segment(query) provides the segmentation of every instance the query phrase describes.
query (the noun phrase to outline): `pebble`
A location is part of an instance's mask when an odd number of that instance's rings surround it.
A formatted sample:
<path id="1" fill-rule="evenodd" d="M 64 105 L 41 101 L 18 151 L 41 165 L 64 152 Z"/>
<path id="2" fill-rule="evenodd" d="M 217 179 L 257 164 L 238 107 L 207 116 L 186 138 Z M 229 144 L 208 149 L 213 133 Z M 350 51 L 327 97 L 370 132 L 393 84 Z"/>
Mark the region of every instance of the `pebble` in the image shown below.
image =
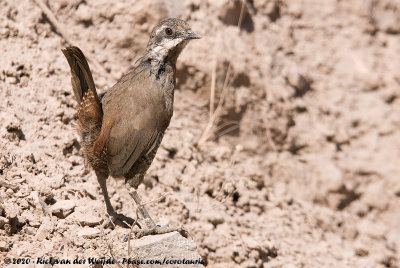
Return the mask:
<path id="1" fill-rule="evenodd" d="M 52 214 L 61 219 L 63 219 L 65 218 L 73 212 L 75 207 L 76 207 L 75 201 L 71 200 L 63 200 L 56 202 L 51 208 L 51 210 Z"/>
<path id="2" fill-rule="evenodd" d="M 80 225 L 85 226 L 94 227 L 92 226 L 100 225 L 102 221 L 102 218 L 99 216 L 88 213 L 79 212 L 75 212 L 69 216 L 68 219 L 72 218 L 74 221 L 78 221 Z"/>
<path id="3" fill-rule="evenodd" d="M 39 228 L 35 236 L 35 239 L 39 241 L 42 241 L 52 233 L 54 227 L 52 222 L 49 218 L 45 218 L 43 222 Z"/>
<path id="4" fill-rule="evenodd" d="M 9 187 L 6 191 L 6 193 L 8 196 L 12 196 L 14 193 L 14 191 L 10 188 Z"/>
<path id="5" fill-rule="evenodd" d="M 212 213 L 207 216 L 208 223 L 209 222 L 215 226 L 216 226 L 220 224 L 224 223 L 224 218 L 222 214 L 220 213 Z"/>
<path id="6" fill-rule="evenodd" d="M 8 248 L 7 242 L 5 241 L 0 241 L 0 251 L 3 252 L 7 250 Z"/>
<path id="7" fill-rule="evenodd" d="M 29 251 L 25 248 L 22 248 L 17 251 L 17 255 L 20 257 L 26 255 L 24 254 L 28 252 Z"/>
<path id="8" fill-rule="evenodd" d="M 94 228 L 86 227 L 84 228 L 77 233 L 78 237 L 81 237 L 87 239 L 91 239 L 99 236 L 100 232 L 101 231 L 97 228 Z"/>
<path id="9" fill-rule="evenodd" d="M 3 226 L 7 223 L 8 223 L 8 220 L 4 217 L 0 216 L 0 229 L 4 227 Z"/>
<path id="10" fill-rule="evenodd" d="M 190 259 L 201 259 L 200 255 L 196 252 L 196 245 L 193 240 L 190 240 L 183 237 L 177 232 L 165 233 L 167 234 L 146 236 L 139 239 L 135 241 L 134 249 L 140 259 L 164 258 L 183 259 L 183 258 Z M 199 265 L 195 267 L 204 267 L 203 265 Z"/>
<path id="11" fill-rule="evenodd" d="M 49 180 L 51 181 L 50 186 L 53 189 L 57 189 L 61 188 L 64 184 L 65 180 L 65 176 L 62 174 L 58 174 L 54 176 Z"/>
<path id="12" fill-rule="evenodd" d="M 395 251 L 400 252 L 400 228 L 398 228 L 391 231 L 385 236 L 387 243 L 388 247 Z"/>
<path id="13" fill-rule="evenodd" d="M 78 20 L 84 22 L 88 22 L 92 20 L 92 14 L 89 7 L 85 5 L 81 4 L 78 8 L 75 14 L 76 15 Z"/>

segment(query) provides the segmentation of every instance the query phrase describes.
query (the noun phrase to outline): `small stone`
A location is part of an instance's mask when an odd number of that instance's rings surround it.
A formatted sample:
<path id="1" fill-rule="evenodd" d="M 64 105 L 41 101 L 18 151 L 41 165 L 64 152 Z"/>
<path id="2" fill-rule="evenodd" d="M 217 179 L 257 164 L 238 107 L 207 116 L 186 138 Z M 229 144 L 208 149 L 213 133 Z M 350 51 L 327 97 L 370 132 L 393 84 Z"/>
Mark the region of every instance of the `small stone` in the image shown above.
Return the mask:
<path id="1" fill-rule="evenodd" d="M 9 187 L 6 191 L 6 193 L 8 196 L 12 196 L 14 193 L 14 191 L 10 188 Z"/>
<path id="2" fill-rule="evenodd" d="M 0 216 L 0 229 L 3 228 L 6 223 L 8 223 L 8 220 L 4 217 Z"/>
<path id="3" fill-rule="evenodd" d="M 31 149 L 30 151 L 32 155 L 34 160 L 36 161 L 34 162 L 39 162 L 44 156 L 45 154 L 43 150 L 42 150 L 38 144 L 31 144 Z"/>
<path id="4" fill-rule="evenodd" d="M 382 237 L 384 237 L 388 227 L 382 223 L 374 222 L 371 221 L 367 219 L 364 219 L 357 223 L 357 232 L 363 235 L 367 235 L 375 239 L 382 239 Z"/>
<path id="5" fill-rule="evenodd" d="M 135 241 L 135 250 L 139 259 L 153 259 L 157 258 L 164 259 L 162 258 L 173 259 L 187 259 L 196 260 L 199 262 L 203 262 L 192 266 L 187 267 L 205 267 L 201 264 L 205 262 L 201 257 L 196 250 L 196 244 L 191 240 L 187 239 L 182 236 L 177 232 L 167 233 L 167 234 L 147 236 Z M 176 267 L 176 263 L 175 265 L 167 266 L 165 267 Z"/>
<path id="6" fill-rule="evenodd" d="M 220 224 L 224 223 L 224 218 L 222 214 L 220 213 L 211 213 L 211 214 L 207 216 L 207 218 L 208 222 L 209 222 L 214 225 L 214 227 Z"/>
<path id="7" fill-rule="evenodd" d="M 44 186 L 38 189 L 39 190 L 40 196 L 42 196 L 45 202 L 52 200 L 54 198 L 54 194 L 51 188 L 47 185 L 42 185 Z"/>
<path id="8" fill-rule="evenodd" d="M 82 157 L 75 155 L 73 155 L 68 158 L 68 159 L 74 167 L 75 166 L 82 164 L 84 160 L 83 161 Z"/>
<path id="9" fill-rule="evenodd" d="M 24 256 L 28 251 L 26 248 L 22 248 L 17 251 L 17 255 L 20 257 Z"/>
<path id="10" fill-rule="evenodd" d="M 72 242 L 76 247 L 83 247 L 83 246 L 85 243 L 85 239 L 84 239 L 80 237 L 76 237 Z"/>
<path id="11" fill-rule="evenodd" d="M 86 227 L 84 228 L 77 233 L 78 237 L 81 237 L 87 239 L 91 239 L 99 236 L 100 232 L 101 231 L 97 228 L 94 228 Z"/>
<path id="12" fill-rule="evenodd" d="M 36 234 L 37 228 L 32 227 L 28 226 L 26 226 L 25 228 L 24 226 L 23 233 L 30 236 L 34 236 Z"/>
<path id="13" fill-rule="evenodd" d="M 356 248 L 355 251 L 355 255 L 362 257 L 368 256 L 369 253 L 367 249 L 361 248 Z"/>
<path id="14" fill-rule="evenodd" d="M 54 227 L 52 222 L 49 218 L 45 218 L 43 222 L 39 228 L 35 236 L 36 240 L 41 241 L 42 241 L 52 233 Z"/>
<path id="15" fill-rule="evenodd" d="M 9 134 L 9 139 L 17 141 L 26 139 L 25 138 L 25 136 L 23 132 L 22 131 L 20 121 L 15 115 L 11 115 L 5 120 L 4 125 L 6 125 L 6 129 Z M 17 77 L 7 77 L 9 81 L 10 84 L 16 84 Z"/>
<path id="16" fill-rule="evenodd" d="M 84 193 L 90 197 L 92 199 L 97 199 L 98 195 L 97 185 L 92 183 L 93 182 L 87 182 L 83 184 L 82 183 L 81 189 L 83 189 Z"/>
<path id="17" fill-rule="evenodd" d="M 19 199 L 18 202 L 19 206 L 23 209 L 29 209 L 29 205 L 26 199 Z"/>
<path id="18" fill-rule="evenodd" d="M 400 228 L 398 228 L 391 231 L 385 236 L 386 238 L 387 243 L 388 247 L 394 250 L 395 251 L 400 252 Z"/>
<path id="19" fill-rule="evenodd" d="M 17 77 L 8 77 L 10 76 L 6 77 L 6 83 L 13 84 L 13 85 L 17 84 Z"/>
<path id="20" fill-rule="evenodd" d="M 4 229 L 7 235 L 11 236 L 12 235 L 17 231 L 15 226 L 14 226 L 9 223 L 7 223 L 4 225 Z"/>
<path id="21" fill-rule="evenodd" d="M 243 145 L 242 144 L 238 144 L 235 146 L 235 150 L 239 152 L 243 151 Z"/>
<path id="22" fill-rule="evenodd" d="M 370 208 L 366 203 L 362 202 L 355 202 L 352 204 L 352 208 L 356 213 L 359 217 L 363 217 L 369 213 L 370 209 Z"/>
<path id="23" fill-rule="evenodd" d="M 388 198 L 386 192 L 385 186 L 383 181 L 378 181 L 370 184 L 365 190 L 361 198 L 362 201 L 370 207 L 372 207 L 382 211 L 386 209 L 388 205 Z"/>
<path id="24" fill-rule="evenodd" d="M 65 218 L 73 212 L 76 205 L 74 201 L 72 200 L 62 200 L 55 203 L 51 208 L 51 210 L 52 214 L 61 219 L 63 219 Z"/>
<path id="25" fill-rule="evenodd" d="M 255 261 L 253 260 L 246 260 L 240 264 L 242 265 L 240 266 L 245 267 L 257 267 L 257 265 Z"/>
<path id="26" fill-rule="evenodd" d="M 58 117 L 63 117 L 65 113 L 65 110 L 62 108 L 57 108 L 55 111 L 55 115 Z"/>
<path id="27" fill-rule="evenodd" d="M 86 226 L 93 226 L 100 225 L 102 221 L 102 218 L 98 216 L 92 215 L 87 215 L 85 218 L 80 220 L 81 225 Z"/>
<path id="28" fill-rule="evenodd" d="M 0 241 L 0 252 L 3 252 L 7 250 L 8 248 L 7 242 L 5 241 Z"/>
<path id="29" fill-rule="evenodd" d="M 29 219 L 29 225 L 36 228 L 39 228 L 41 224 L 40 220 L 36 218 L 31 218 L 33 219 Z"/>
<path id="30" fill-rule="evenodd" d="M 17 218 L 16 225 L 19 227 L 24 226 L 26 224 L 27 220 L 24 216 L 19 215 L 15 218 Z"/>
<path id="31" fill-rule="evenodd" d="M 207 236 L 202 242 L 203 247 L 207 248 L 208 249 L 213 252 L 217 250 L 218 246 L 215 242 L 214 237 L 210 236 Z"/>
<path id="32" fill-rule="evenodd" d="M 58 174 L 50 178 L 50 187 L 53 189 L 58 189 L 62 187 L 64 185 L 65 181 L 65 176 L 62 174 Z"/>
<path id="33" fill-rule="evenodd" d="M 246 236 L 248 235 L 244 236 L 245 239 L 244 240 L 247 247 L 251 249 L 256 249 L 260 247 L 260 242 L 258 241 L 254 238 L 250 236 Z"/>
<path id="34" fill-rule="evenodd" d="M 70 215 L 68 218 L 69 220 L 70 218 L 74 221 L 80 222 L 79 223 L 80 225 L 85 226 L 94 227 L 92 226 L 100 225 L 102 221 L 102 218 L 99 216 L 88 213 L 79 212 L 77 211 Z"/>
<path id="35" fill-rule="evenodd" d="M 11 203 L 6 203 L 4 204 L 5 216 L 9 219 L 13 219 L 17 217 L 17 215 L 19 215 L 21 214 L 21 210 L 19 206 L 15 204 Z"/>
<path id="36" fill-rule="evenodd" d="M 295 89 L 295 95 L 296 97 L 300 97 L 304 95 L 306 93 L 311 90 L 312 80 L 312 79 L 301 73 L 300 72 L 297 68 L 293 67 L 294 68 L 289 68 L 286 72 L 286 80 L 289 85 Z"/>
<path id="37" fill-rule="evenodd" d="M 7 118 L 6 122 L 4 122 L 6 126 L 6 130 L 10 132 L 16 130 L 20 130 L 20 120 L 14 115 L 12 115 Z"/>
<path id="38" fill-rule="evenodd" d="M 92 19 L 92 17 L 90 9 L 87 5 L 81 4 L 76 11 L 75 14 L 78 20 L 82 22 L 90 22 Z"/>
<path id="39" fill-rule="evenodd" d="M 233 183 L 232 182 L 228 182 L 226 183 L 225 183 L 223 187 L 224 193 L 230 195 L 228 194 L 232 194 L 235 190 L 235 187 Z"/>
<path id="40" fill-rule="evenodd" d="M 39 193 L 36 191 L 31 191 L 31 192 L 28 197 L 27 199 L 28 199 L 30 203 L 33 203 L 36 208 L 41 208 L 40 199 Z"/>
<path id="41" fill-rule="evenodd" d="M 57 223 L 56 228 L 58 232 L 65 232 L 68 228 L 66 224 L 66 220 L 65 219 L 61 219 L 57 221 Z"/>

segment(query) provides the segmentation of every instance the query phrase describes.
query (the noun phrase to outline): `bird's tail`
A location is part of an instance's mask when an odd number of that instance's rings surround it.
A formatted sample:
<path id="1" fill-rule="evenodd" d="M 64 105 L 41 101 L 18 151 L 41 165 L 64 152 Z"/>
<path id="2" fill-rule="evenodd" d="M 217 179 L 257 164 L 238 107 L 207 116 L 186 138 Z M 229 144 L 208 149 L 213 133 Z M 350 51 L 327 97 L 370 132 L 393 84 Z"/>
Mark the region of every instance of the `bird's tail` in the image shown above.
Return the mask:
<path id="1" fill-rule="evenodd" d="M 71 81 L 75 97 L 78 103 L 81 104 L 83 97 L 88 91 L 92 91 L 95 96 L 97 96 L 97 94 L 92 74 L 87 61 L 82 51 L 77 47 L 68 47 L 62 50 L 62 51 L 66 58 L 68 62 L 71 69 Z"/>
<path id="2" fill-rule="evenodd" d="M 92 166 L 99 164 L 105 164 L 97 158 L 100 158 L 93 150 L 93 146 L 101 131 L 102 124 L 103 112 L 88 63 L 82 51 L 77 47 L 69 47 L 62 50 L 69 64 L 71 71 L 71 81 L 75 97 L 79 104 L 78 115 L 79 131 L 82 137 L 82 142 L 85 154 L 88 161 Z"/>
<path id="3" fill-rule="evenodd" d="M 80 105 L 78 111 L 78 117 L 81 125 L 85 125 L 90 124 L 90 125 L 97 124 L 96 127 L 101 127 L 102 115 L 102 109 L 91 72 L 87 61 L 82 51 L 77 47 L 72 46 L 62 50 L 69 64 L 71 71 L 71 81 L 75 97 L 77 101 Z"/>

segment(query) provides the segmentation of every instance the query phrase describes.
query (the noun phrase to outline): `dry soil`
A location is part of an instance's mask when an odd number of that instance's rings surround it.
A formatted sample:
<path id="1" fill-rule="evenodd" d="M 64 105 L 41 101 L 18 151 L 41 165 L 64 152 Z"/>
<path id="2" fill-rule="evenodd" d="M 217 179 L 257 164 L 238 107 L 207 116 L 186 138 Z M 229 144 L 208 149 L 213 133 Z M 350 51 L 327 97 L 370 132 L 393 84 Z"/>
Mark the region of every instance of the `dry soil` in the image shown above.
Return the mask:
<path id="1" fill-rule="evenodd" d="M 123 239 L 130 231 L 122 227 L 106 228 L 103 236 L 99 237 L 100 225 L 106 217 L 103 198 L 94 173 L 86 168 L 76 132 L 76 105 L 72 92 L 68 65 L 60 50 L 67 45 L 61 31 L 103 67 L 91 63 L 98 90 L 104 92 L 133 66 L 143 52 L 151 29 L 160 19 L 173 16 L 185 19 L 203 38 L 188 45 L 178 61 L 174 116 L 145 182 L 139 189 L 152 215 L 161 224 L 184 225 L 198 246 L 198 251 L 210 267 L 400 267 L 400 2 L 387 0 L 270 0 L 246 0 L 241 27 L 237 27 L 241 9 L 240 0 L 132 1 L 59 0 L 46 3 L 63 29 L 56 29 L 34 1 L 18 0 L 2 0 L 0 6 L 0 264 L 6 256 L 69 258 L 95 256 L 126 256 L 128 245 Z M 112 203 L 119 212 L 135 218 L 136 208 L 121 180 L 109 178 L 108 185 Z M 215 77 L 214 107 L 218 104 L 227 72 L 228 78 L 220 113 L 207 141 L 198 143 L 210 117 L 210 90 Z"/>

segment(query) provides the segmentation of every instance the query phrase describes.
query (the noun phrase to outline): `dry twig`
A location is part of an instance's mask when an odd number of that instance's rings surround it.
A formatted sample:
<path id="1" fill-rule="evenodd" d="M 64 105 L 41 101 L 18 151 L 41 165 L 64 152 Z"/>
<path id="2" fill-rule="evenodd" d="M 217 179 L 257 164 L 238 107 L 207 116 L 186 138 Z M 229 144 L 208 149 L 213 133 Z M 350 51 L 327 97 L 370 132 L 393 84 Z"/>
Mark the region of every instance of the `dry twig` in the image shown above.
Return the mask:
<path id="1" fill-rule="evenodd" d="M 69 35 L 65 30 L 63 26 L 59 23 L 54 14 L 47 6 L 42 0 L 34 0 L 36 3 L 41 9 L 48 19 L 50 23 L 54 28 L 60 35 L 69 45 L 72 45 L 76 42 L 73 42 Z M 95 68 L 94 69 L 101 73 L 102 76 L 108 76 L 108 73 L 104 67 L 96 60 L 94 56 L 89 50 L 85 50 L 85 55 L 89 62 L 93 64 Z"/>

